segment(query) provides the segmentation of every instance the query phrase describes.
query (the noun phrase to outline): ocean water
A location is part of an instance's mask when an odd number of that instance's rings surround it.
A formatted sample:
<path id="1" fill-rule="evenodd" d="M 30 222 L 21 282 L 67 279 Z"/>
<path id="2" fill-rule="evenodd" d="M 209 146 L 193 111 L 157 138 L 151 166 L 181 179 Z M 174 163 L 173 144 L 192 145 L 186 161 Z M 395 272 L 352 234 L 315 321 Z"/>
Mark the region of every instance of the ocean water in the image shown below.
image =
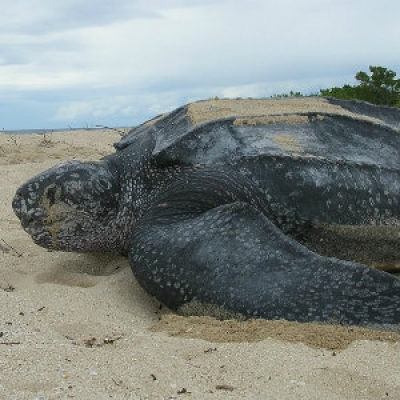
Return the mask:
<path id="1" fill-rule="evenodd" d="M 33 129 L 11 130 L 0 130 L 1 133 L 11 135 L 33 135 L 31 134 L 48 135 L 57 132 L 78 131 L 85 130 L 89 131 L 109 129 L 112 130 L 117 130 L 117 131 L 121 130 L 121 132 L 126 131 L 127 127 L 96 127 L 94 128 L 70 128 L 48 129 Z"/>

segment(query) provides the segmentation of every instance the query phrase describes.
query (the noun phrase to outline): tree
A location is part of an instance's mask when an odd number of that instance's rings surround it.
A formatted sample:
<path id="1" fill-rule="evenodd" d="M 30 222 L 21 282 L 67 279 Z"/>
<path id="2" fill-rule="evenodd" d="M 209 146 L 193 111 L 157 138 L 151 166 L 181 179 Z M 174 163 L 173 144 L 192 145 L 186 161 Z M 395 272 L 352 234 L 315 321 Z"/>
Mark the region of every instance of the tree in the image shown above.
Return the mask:
<path id="1" fill-rule="evenodd" d="M 275 98 L 288 98 L 299 97 L 303 97 L 303 94 L 301 92 L 297 92 L 291 91 L 289 93 L 275 94 L 270 97 Z"/>
<path id="2" fill-rule="evenodd" d="M 355 79 L 361 83 L 355 86 L 345 85 L 342 88 L 336 87 L 329 89 L 321 89 L 321 95 L 326 96 L 330 96 L 342 99 L 357 99 L 367 101 L 376 104 L 395 106 L 400 106 L 400 79 L 395 79 L 396 75 L 396 72 L 380 66 L 370 66 L 369 69 L 371 75 L 362 71 L 356 72 Z"/>

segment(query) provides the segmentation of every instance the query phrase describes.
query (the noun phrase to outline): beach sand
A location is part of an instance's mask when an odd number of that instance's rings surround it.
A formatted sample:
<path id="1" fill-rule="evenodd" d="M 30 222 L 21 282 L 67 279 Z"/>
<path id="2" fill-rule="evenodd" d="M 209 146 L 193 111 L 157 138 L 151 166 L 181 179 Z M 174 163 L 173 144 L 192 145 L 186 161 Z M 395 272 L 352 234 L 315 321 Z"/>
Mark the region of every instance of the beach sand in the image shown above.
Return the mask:
<path id="1" fill-rule="evenodd" d="M 398 334 L 377 332 L 362 329 L 312 324 L 305 325 L 280 321 L 221 322 L 208 318 L 174 316 L 143 291 L 133 277 L 126 259 L 117 256 L 50 252 L 35 245 L 21 227 L 11 208 L 11 201 L 17 187 L 33 175 L 66 159 L 98 159 L 113 151 L 112 144 L 120 139 L 118 132 L 110 130 L 83 130 L 45 135 L 17 136 L 0 135 L 0 399 L 9 399 L 169 399 L 400 399 L 400 343 Z"/>

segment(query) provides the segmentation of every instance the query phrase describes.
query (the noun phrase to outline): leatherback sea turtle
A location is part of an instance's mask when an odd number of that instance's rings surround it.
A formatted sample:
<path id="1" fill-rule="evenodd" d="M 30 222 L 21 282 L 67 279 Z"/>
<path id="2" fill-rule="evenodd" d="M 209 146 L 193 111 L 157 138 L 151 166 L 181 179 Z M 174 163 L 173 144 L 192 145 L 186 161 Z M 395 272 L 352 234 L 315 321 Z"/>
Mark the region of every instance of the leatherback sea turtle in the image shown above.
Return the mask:
<path id="1" fill-rule="evenodd" d="M 349 102 L 313 97 L 289 100 L 209 100 L 189 104 L 154 119 L 134 129 L 116 145 L 116 152 L 99 161 L 87 162 L 71 161 L 60 164 L 31 179 L 17 190 L 13 203 L 14 210 L 26 232 L 30 234 L 36 244 L 54 250 L 86 252 L 106 251 L 129 254 L 131 268 L 138 281 L 148 292 L 170 308 L 184 314 L 207 314 L 222 317 L 284 319 L 301 321 L 322 321 L 349 324 L 400 324 L 400 282 L 395 276 L 363 264 L 367 263 L 386 269 L 399 267 L 400 256 L 400 110 L 355 101 Z"/>

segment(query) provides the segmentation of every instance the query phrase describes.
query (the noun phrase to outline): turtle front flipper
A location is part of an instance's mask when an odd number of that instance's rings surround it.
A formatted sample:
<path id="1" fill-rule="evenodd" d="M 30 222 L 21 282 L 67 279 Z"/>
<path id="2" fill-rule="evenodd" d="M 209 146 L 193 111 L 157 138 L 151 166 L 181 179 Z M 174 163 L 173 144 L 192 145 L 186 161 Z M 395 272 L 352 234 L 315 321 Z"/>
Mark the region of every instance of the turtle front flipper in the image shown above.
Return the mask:
<path id="1" fill-rule="evenodd" d="M 357 264 L 317 255 L 287 236 L 272 223 L 268 217 L 269 209 L 254 199 L 256 191 L 242 176 L 224 171 L 199 170 L 179 179 L 167 188 L 139 220 L 135 228 L 130 258 L 132 270 L 142 286 L 160 301 L 172 309 L 185 314 L 200 314 L 224 317 L 283 319 L 301 321 L 321 321 L 337 323 L 366 325 L 371 324 L 400 324 L 400 281 L 388 274 Z"/>

